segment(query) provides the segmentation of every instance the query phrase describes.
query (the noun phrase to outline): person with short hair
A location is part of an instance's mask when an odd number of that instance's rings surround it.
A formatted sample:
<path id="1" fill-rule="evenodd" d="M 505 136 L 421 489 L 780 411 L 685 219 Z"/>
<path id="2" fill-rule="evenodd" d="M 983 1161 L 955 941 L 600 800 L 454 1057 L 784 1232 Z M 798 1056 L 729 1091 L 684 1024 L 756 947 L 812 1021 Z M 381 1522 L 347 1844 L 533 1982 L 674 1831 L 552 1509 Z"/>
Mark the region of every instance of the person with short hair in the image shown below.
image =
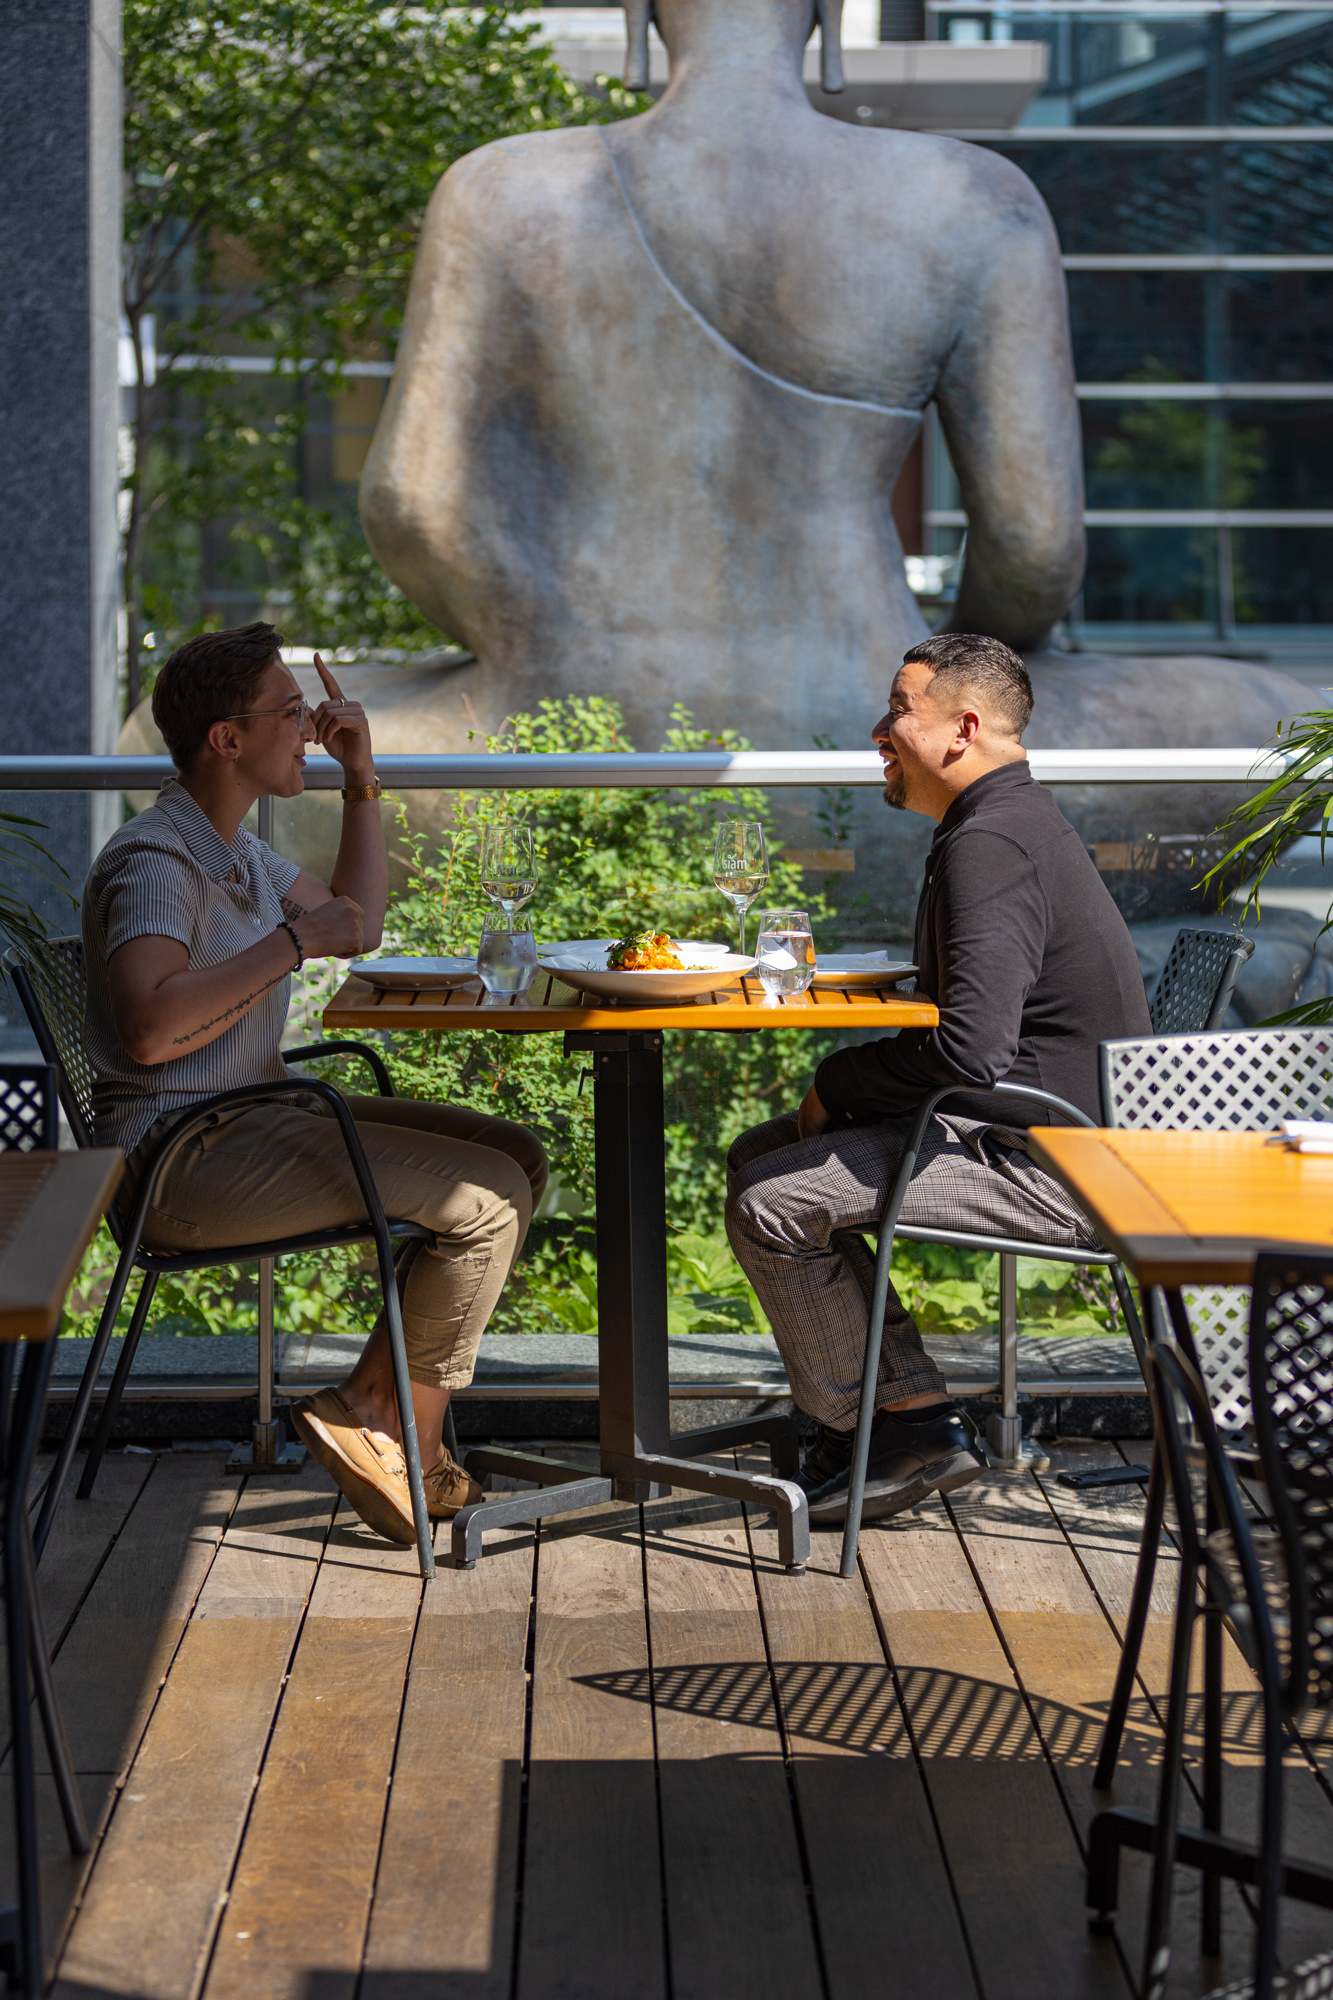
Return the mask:
<path id="1" fill-rule="evenodd" d="M 1151 1032 L 1144 987 L 1129 932 L 1079 836 L 1031 773 L 1021 739 L 1034 703 L 1024 661 L 999 640 L 947 632 L 910 648 L 894 681 L 889 711 L 871 732 L 884 762 L 886 803 L 937 821 L 918 907 L 914 945 L 919 991 L 936 1001 L 939 1025 L 836 1051 L 820 1064 L 799 1110 L 745 1132 L 728 1155 L 727 1235 L 772 1324 L 798 1407 L 817 1421 L 800 1476 L 816 1526 L 843 1522 L 875 1263 L 861 1232 L 876 1225 L 920 1103 L 941 1086 L 969 1085 L 971 1094 L 949 1099 L 928 1125 L 899 1220 L 1073 1247 L 1100 1247 L 1087 1220 L 1058 1182 L 1033 1162 L 1011 1105 L 986 1093 L 999 1081 L 1036 1086 L 1098 1116 L 1098 1043 Z M 985 1457 L 893 1286 L 888 1290 L 864 1518 L 889 1515 L 979 1477 Z M 1052 1121 L 1037 1105 L 1021 1111 L 1023 1126 Z"/>
<path id="2" fill-rule="evenodd" d="M 268 623 L 193 638 L 169 657 L 153 689 L 152 711 L 176 768 L 152 807 L 115 832 L 92 865 L 81 910 L 88 985 L 86 1029 L 97 1143 L 123 1148 L 133 1185 L 167 1129 L 191 1104 L 239 1085 L 294 1084 L 285 1100 L 222 1112 L 175 1151 L 158 1183 L 144 1241 L 159 1251 L 194 1251 L 284 1237 L 364 1221 L 364 1206 L 337 1123 L 280 1057 L 293 973 L 309 958 L 352 957 L 379 944 L 387 901 L 387 863 L 368 719 L 315 654 L 326 698 L 311 710 L 280 654 L 282 638 Z M 408 1242 L 397 1264 L 414 1412 L 431 1515 L 445 1518 L 482 1495 L 442 1443 L 451 1391 L 470 1382 L 480 1337 L 518 1254 L 547 1177 L 547 1159 L 534 1133 L 483 1111 L 410 1099 L 350 1096 L 348 1100 L 386 1214 L 425 1225 L 431 1237 Z M 367 1524 L 403 1545 L 415 1541 L 385 1318 L 381 1314 L 348 1380 L 294 1406 L 293 1425 Z M 260 796 L 297 797 L 304 790 L 305 747 L 316 740 L 344 769 L 342 838 L 328 885 L 274 852 L 241 824 Z"/>

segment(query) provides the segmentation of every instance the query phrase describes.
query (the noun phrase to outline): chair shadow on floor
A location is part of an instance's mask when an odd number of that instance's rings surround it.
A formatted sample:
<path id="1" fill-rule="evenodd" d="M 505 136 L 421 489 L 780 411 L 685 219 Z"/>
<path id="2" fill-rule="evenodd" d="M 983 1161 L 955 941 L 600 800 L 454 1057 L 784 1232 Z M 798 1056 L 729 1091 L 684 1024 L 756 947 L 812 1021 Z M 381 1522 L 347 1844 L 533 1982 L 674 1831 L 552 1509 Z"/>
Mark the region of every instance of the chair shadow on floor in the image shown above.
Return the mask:
<path id="1" fill-rule="evenodd" d="M 590 1675 L 581 1684 L 630 1700 L 769 1731 L 778 1740 L 772 1696 L 776 1690 L 784 1729 L 794 1754 L 811 1743 L 872 1756 L 900 1746 L 905 1705 L 917 1751 L 923 1758 L 1004 1761 L 1043 1755 L 1030 1726 L 1035 1720 L 1046 1755 L 1064 1766 L 1094 1765 L 1108 1701 L 1075 1706 L 1023 1695 L 1010 1684 L 988 1682 L 938 1669 L 892 1669 L 877 1663 L 802 1662 L 778 1665 L 716 1662 Z M 1233 1691 L 1224 1699 L 1225 1737 L 1229 1760 L 1246 1763 L 1261 1756 L 1261 1729 L 1257 1695 Z M 1132 1704 L 1129 1731 L 1141 1764 L 1156 1765 L 1160 1727 L 1153 1705 L 1141 1696 Z M 1191 1739 L 1202 1731 L 1201 1699 L 1196 1697 L 1192 1719 Z"/>

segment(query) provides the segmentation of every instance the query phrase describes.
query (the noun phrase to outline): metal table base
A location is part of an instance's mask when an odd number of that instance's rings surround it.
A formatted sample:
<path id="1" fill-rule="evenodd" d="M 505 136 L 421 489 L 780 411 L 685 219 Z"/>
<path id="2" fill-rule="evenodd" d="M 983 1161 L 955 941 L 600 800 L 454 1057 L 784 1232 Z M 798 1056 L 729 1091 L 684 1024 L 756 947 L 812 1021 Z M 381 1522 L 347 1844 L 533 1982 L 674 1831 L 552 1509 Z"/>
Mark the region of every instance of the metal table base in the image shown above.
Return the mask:
<path id="1" fill-rule="evenodd" d="M 470 1570 L 483 1550 L 482 1533 L 617 1500 L 644 1501 L 662 1497 L 674 1487 L 739 1499 L 777 1513 L 779 1559 L 788 1571 L 801 1572 L 810 1554 L 807 1497 L 796 1482 L 798 1442 L 795 1418 L 766 1417 L 670 1436 L 667 1318 L 665 1143 L 662 1032 L 628 1029 L 621 1031 L 567 1031 L 564 1053 L 590 1053 L 593 1058 L 597 1222 L 600 1439 L 598 1471 L 524 1452 L 482 1447 L 468 1451 L 463 1462 L 472 1474 L 499 1473 L 537 1483 L 538 1490 L 503 1495 L 463 1508 L 453 1519 L 449 1564 Z M 755 1442 L 769 1446 L 773 1476 L 750 1475 L 696 1462 L 703 1457 Z"/>

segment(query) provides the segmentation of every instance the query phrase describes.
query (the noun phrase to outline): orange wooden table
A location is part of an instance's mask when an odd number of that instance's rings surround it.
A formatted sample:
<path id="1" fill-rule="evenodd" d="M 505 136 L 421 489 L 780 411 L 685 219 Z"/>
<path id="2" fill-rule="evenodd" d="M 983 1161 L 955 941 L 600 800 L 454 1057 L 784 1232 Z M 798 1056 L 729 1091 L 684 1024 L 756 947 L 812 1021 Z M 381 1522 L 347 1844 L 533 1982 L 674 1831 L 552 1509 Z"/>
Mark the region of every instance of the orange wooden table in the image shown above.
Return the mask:
<path id="1" fill-rule="evenodd" d="M 1248 1284 L 1260 1250 L 1326 1253 L 1333 1245 L 1333 1155 L 1301 1155 L 1269 1144 L 1263 1133 L 1103 1130 L 1044 1127 L 1029 1132 L 1029 1148 L 1034 1158 L 1063 1182 L 1096 1220 L 1101 1234 L 1144 1285 L 1174 1289 L 1185 1284 Z"/>
<path id="2" fill-rule="evenodd" d="M 872 990 L 818 989 L 772 1002 L 757 978 L 745 978 L 697 1000 L 653 1007 L 632 1003 L 587 1005 L 577 991 L 541 972 L 527 994 L 520 996 L 486 996 L 479 985 L 438 991 L 384 992 L 352 976 L 335 994 L 322 1017 L 329 1032 L 374 1028 L 396 1031 L 500 1030 L 514 1032 L 657 1030 L 669 1029 L 750 1031 L 771 1028 L 882 1028 L 936 1025 L 939 1015 L 932 1001 L 899 995 L 890 981 Z"/>
<path id="3" fill-rule="evenodd" d="M 577 992 L 541 972 L 528 994 L 487 1000 L 478 986 L 431 992 L 380 992 L 351 977 L 328 1004 L 323 1023 L 331 1035 L 374 1028 L 399 1032 L 563 1032 L 565 1052 L 593 1056 L 597 1221 L 600 1473 L 529 1454 L 476 1448 L 466 1454 L 468 1470 L 498 1472 L 541 1483 L 539 1492 L 507 1493 L 460 1511 L 453 1521 L 450 1560 L 454 1568 L 471 1568 L 482 1549 L 481 1531 L 622 1499 L 646 1500 L 678 1486 L 749 1501 L 777 1512 L 780 1561 L 798 1571 L 808 1557 L 809 1529 L 806 1497 L 794 1480 L 798 1449 L 791 1419 L 762 1418 L 671 1437 L 669 1429 L 663 1060 L 663 1030 L 746 1031 L 773 1029 L 930 1027 L 939 1019 L 933 1002 L 897 994 L 891 982 L 873 990 L 821 989 L 771 1002 L 757 979 L 746 979 L 691 1002 L 657 1006 L 605 1003 L 588 1007 Z M 769 1445 L 774 1477 L 740 1474 L 696 1462 L 753 1441 Z"/>

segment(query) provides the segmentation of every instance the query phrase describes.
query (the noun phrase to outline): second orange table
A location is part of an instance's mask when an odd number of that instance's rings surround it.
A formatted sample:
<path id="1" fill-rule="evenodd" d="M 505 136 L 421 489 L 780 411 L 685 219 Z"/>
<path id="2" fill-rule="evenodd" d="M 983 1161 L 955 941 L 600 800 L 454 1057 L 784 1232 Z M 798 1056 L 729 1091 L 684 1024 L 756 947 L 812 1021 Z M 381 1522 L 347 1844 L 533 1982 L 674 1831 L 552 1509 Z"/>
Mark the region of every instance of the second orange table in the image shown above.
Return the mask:
<path id="1" fill-rule="evenodd" d="M 1300 1155 L 1270 1144 L 1263 1133 L 1072 1129 L 1048 1127 L 1029 1132 L 1029 1149 L 1036 1160 L 1058 1177 L 1096 1220 L 1100 1232 L 1144 1286 L 1174 1289 L 1185 1284 L 1248 1284 L 1260 1249 L 1325 1254 L 1333 1244 L 1333 1155 Z"/>

